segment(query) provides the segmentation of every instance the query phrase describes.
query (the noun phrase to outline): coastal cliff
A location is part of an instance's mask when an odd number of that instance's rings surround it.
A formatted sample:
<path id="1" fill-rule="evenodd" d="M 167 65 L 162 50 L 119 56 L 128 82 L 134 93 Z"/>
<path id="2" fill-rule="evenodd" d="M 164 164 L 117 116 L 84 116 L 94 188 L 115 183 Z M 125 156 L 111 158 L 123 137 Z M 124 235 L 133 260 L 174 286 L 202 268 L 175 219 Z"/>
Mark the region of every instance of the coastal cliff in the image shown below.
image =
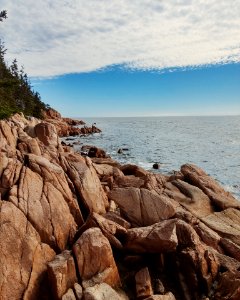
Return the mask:
<path id="1" fill-rule="evenodd" d="M 104 154 L 104 150 L 91 151 L 91 155 L 82 155 L 60 141 L 60 136 L 100 132 L 96 127 L 75 127 L 83 122 L 63 118 L 56 112 L 52 110 L 47 112 L 43 121 L 18 114 L 0 122 L 0 299 L 29 299 L 99 300 L 103 299 L 194 300 L 203 299 L 226 300 L 240 300 L 240 202 L 222 188 L 216 181 L 195 165 L 186 164 L 182 166 L 180 171 L 171 176 L 154 174 L 134 165 L 121 165 Z"/>

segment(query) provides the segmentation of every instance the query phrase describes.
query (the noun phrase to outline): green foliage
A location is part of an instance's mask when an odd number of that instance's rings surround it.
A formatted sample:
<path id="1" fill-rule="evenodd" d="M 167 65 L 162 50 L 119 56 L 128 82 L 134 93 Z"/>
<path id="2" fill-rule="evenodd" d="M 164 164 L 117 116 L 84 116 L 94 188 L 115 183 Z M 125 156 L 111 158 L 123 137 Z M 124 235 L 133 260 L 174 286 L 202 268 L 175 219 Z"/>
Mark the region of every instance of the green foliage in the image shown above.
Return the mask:
<path id="1" fill-rule="evenodd" d="M 33 116 L 41 119 L 43 111 L 50 107 L 41 101 L 40 95 L 32 89 L 30 82 L 27 75 L 24 71 L 23 67 L 19 70 L 16 58 L 12 63 L 10 67 L 5 62 L 4 58 L 6 51 L 4 44 L 0 41 L 0 119 L 9 117 L 11 115 L 17 112 L 22 112 L 26 115 Z M 0 22 L 2 19 L 7 17 L 6 11 L 0 11 Z"/>
<path id="2" fill-rule="evenodd" d="M 48 108 L 48 105 L 45 105 L 41 100 L 39 93 L 35 92 L 32 88 L 29 80 L 27 75 L 22 68 L 19 70 L 16 59 L 12 63 L 9 68 L 4 60 L 4 57 L 6 50 L 1 42 L 0 45 L 0 119 L 9 117 L 12 114 L 18 112 L 22 112 L 26 115 L 35 116 L 33 117 L 42 118 L 42 112 Z"/>

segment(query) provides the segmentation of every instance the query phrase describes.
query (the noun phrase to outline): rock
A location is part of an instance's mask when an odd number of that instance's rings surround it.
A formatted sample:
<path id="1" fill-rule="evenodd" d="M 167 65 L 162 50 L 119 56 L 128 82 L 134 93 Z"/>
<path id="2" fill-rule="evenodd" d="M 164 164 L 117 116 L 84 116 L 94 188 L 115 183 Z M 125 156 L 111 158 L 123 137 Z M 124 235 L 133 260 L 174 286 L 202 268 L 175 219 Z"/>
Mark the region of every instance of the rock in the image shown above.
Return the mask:
<path id="1" fill-rule="evenodd" d="M 52 124 L 44 122 L 40 123 L 35 126 L 35 132 L 36 136 L 44 145 L 49 146 L 57 147 L 60 143 L 55 126 Z"/>
<path id="2" fill-rule="evenodd" d="M 20 173 L 22 168 L 22 164 L 16 157 L 12 158 L 8 158 L 5 154 L 1 153 L 0 154 L 0 192 L 3 198 L 8 191 L 16 184 L 19 179 Z"/>
<path id="3" fill-rule="evenodd" d="M 155 174 L 149 173 L 144 176 L 144 182 L 145 180 L 144 188 L 148 189 L 148 190 L 157 192 L 158 194 L 162 194 L 164 189 L 164 186 L 166 182 L 168 179 L 168 177 L 164 175 L 160 174 Z"/>
<path id="4" fill-rule="evenodd" d="M 73 246 L 74 254 L 76 258 L 79 272 L 82 280 L 82 284 L 84 288 L 100 283 L 108 283 L 111 287 L 116 287 L 120 285 L 120 280 L 117 267 L 114 260 L 111 247 L 106 237 L 104 236 L 99 228 L 91 228 L 86 230 Z"/>
<path id="5" fill-rule="evenodd" d="M 220 212 L 216 212 L 203 218 L 202 219 L 203 222 L 209 227 L 220 235 L 221 237 L 226 238 L 230 240 L 240 246 L 240 211 L 236 209 L 232 208 L 229 208 L 225 210 Z"/>
<path id="6" fill-rule="evenodd" d="M 105 283 L 101 283 L 101 284 L 94 285 L 96 286 L 86 288 L 84 292 L 84 300 L 111 300 L 109 299 L 116 300 L 126 300 L 130 299 L 125 295 L 125 293 L 118 291 L 118 292 L 113 289 L 112 287 Z"/>
<path id="7" fill-rule="evenodd" d="M 226 271 L 228 272 L 224 272 L 220 277 L 220 279 L 218 282 L 214 296 L 214 300 L 236 300 L 240 299 L 240 272 L 238 271 L 233 272 L 231 271 Z"/>
<path id="8" fill-rule="evenodd" d="M 108 157 L 108 156 L 104 150 L 93 146 L 93 147 L 90 148 L 88 152 L 88 156 L 91 157 L 104 158 Z"/>
<path id="9" fill-rule="evenodd" d="M 51 284 L 52 294 L 54 298 L 54 299 L 61 300 L 63 295 L 67 292 L 69 288 L 72 288 L 74 284 L 78 281 L 76 273 L 75 265 L 74 260 L 72 256 L 70 251 L 66 250 L 60 254 L 55 257 L 54 260 L 48 263 L 48 274 L 49 280 Z"/>
<path id="10" fill-rule="evenodd" d="M 48 291 L 47 276 L 46 272 L 47 268 L 47 263 L 53 259 L 56 253 L 47 245 L 42 243 L 37 232 L 29 222 L 22 212 L 10 202 L 0 201 L 0 239 L 1 243 L 0 252 L 0 299 L 4 300 L 13 299 L 43 299 L 46 295 Z"/>
<path id="11" fill-rule="evenodd" d="M 154 290 L 156 294 L 165 294 L 165 288 L 161 280 L 160 279 L 156 279 L 155 282 L 154 286 Z"/>
<path id="12" fill-rule="evenodd" d="M 217 233 L 203 223 L 201 222 L 200 222 L 194 226 L 194 228 L 200 237 L 203 242 L 207 245 L 217 250 L 217 251 L 221 252 L 220 246 L 219 246 L 221 238 Z"/>
<path id="13" fill-rule="evenodd" d="M 176 300 L 175 296 L 170 292 L 169 292 L 164 295 L 152 295 L 152 296 L 145 299 L 146 300 Z"/>
<path id="14" fill-rule="evenodd" d="M 46 110 L 45 110 L 43 114 L 45 119 L 60 119 L 62 118 L 60 113 L 55 110 L 51 108 Z"/>
<path id="15" fill-rule="evenodd" d="M 121 149 L 118 149 L 117 153 L 120 154 L 124 153 L 123 152 L 123 149 L 119 148 Z"/>
<path id="16" fill-rule="evenodd" d="M 149 173 L 148 172 L 144 170 L 144 169 L 140 167 L 135 165 L 128 164 L 126 165 L 121 166 L 121 170 L 124 174 L 125 175 L 134 175 L 136 177 L 140 177 L 145 176 Z"/>
<path id="17" fill-rule="evenodd" d="M 81 285 L 77 283 L 75 283 L 74 286 L 74 291 L 76 298 L 76 300 L 81 300 L 83 295 L 83 291 Z"/>
<path id="18" fill-rule="evenodd" d="M 105 218 L 110 220 L 120 225 L 126 229 L 129 229 L 131 226 L 131 224 L 121 217 L 121 216 L 114 212 L 108 211 L 104 216 Z"/>
<path id="19" fill-rule="evenodd" d="M 16 128 L 12 126 L 11 127 L 11 122 L 8 122 L 4 120 L 0 120 L 0 149 L 10 150 L 10 149 L 15 151 L 17 143 L 17 135 Z"/>
<path id="20" fill-rule="evenodd" d="M 105 176 L 124 176 L 123 174 L 118 168 L 111 165 L 105 164 L 93 164 L 93 166 L 95 169 L 98 175 L 102 177 Z"/>
<path id="21" fill-rule="evenodd" d="M 168 219 L 174 216 L 175 210 L 172 204 L 170 199 L 162 195 L 159 195 L 146 189 L 130 188 L 116 188 L 109 192 L 109 198 L 117 203 L 121 209 L 124 215 L 134 226 L 144 226 L 151 225 L 158 222 L 162 220 Z"/>
<path id="22" fill-rule="evenodd" d="M 144 187 L 145 180 L 140 177 L 136 177 L 132 175 L 126 176 L 122 175 L 124 176 L 119 176 L 115 178 L 114 183 L 114 187 L 121 187 L 119 188 L 132 187 L 139 188 Z"/>
<path id="23" fill-rule="evenodd" d="M 180 200 L 180 198 L 176 199 L 176 201 L 178 200 L 180 204 L 186 208 L 188 210 L 195 216 L 199 218 L 204 217 L 212 213 L 213 213 L 213 209 L 211 205 L 210 201 L 207 195 L 202 192 L 202 190 L 185 182 L 178 179 L 179 180 L 172 181 L 172 185 L 173 184 L 186 196 Z"/>
<path id="24" fill-rule="evenodd" d="M 18 186 L 14 186 L 9 193 L 9 200 L 13 203 L 21 210 L 41 236 L 42 241 L 50 245 L 53 249 L 60 250 L 64 250 L 68 241 L 71 241 L 76 231 L 76 224 L 67 204 L 61 192 L 50 182 L 44 182 L 42 177 L 38 174 L 32 171 L 28 167 L 23 167 L 21 171 L 20 178 Z"/>
<path id="25" fill-rule="evenodd" d="M 138 299 L 144 299 L 153 295 L 152 285 L 151 282 L 151 278 L 147 267 L 143 268 L 145 269 L 142 269 L 136 273 L 135 277 L 136 285 L 136 294 Z"/>
<path id="26" fill-rule="evenodd" d="M 203 191 L 219 209 L 223 210 L 227 208 L 240 208 L 240 204 L 230 193 L 225 191 L 214 179 L 209 176 L 201 169 L 194 165 L 190 164 L 186 164 L 181 167 L 181 171 L 184 176 L 185 179 L 190 183 L 197 186 L 198 187 L 203 190 Z"/>
<path id="27" fill-rule="evenodd" d="M 239 261 L 240 261 L 240 246 L 234 243 L 230 240 L 229 239 L 221 238 L 220 243 L 221 247 L 222 247 L 226 254 L 234 258 Z"/>
<path id="28" fill-rule="evenodd" d="M 179 257 L 179 265 L 182 275 L 181 281 L 185 280 L 185 289 L 182 290 L 187 289 L 186 294 L 189 294 L 193 296 L 197 299 L 199 294 L 204 293 L 208 293 L 217 277 L 220 266 L 219 261 L 214 251 L 204 245 L 204 244 L 198 243 L 191 246 L 185 245 L 186 247 L 180 252 Z"/>
<path id="29" fill-rule="evenodd" d="M 117 237 L 122 236 L 126 236 L 127 232 L 127 230 L 119 224 L 107 219 L 100 215 L 96 213 L 92 213 L 88 218 L 86 222 L 82 228 L 81 227 L 81 232 L 82 230 L 84 231 L 89 228 L 95 227 L 99 227 L 104 235 L 109 241 L 111 245 L 115 247 L 120 249 L 122 248 L 122 244 L 121 243 Z"/>
<path id="30" fill-rule="evenodd" d="M 196 232 L 193 228 L 192 226 L 181 220 L 177 220 L 176 223 L 176 232 L 178 240 L 178 243 L 181 248 L 193 247 L 194 248 L 201 243 L 199 237 Z"/>
<path id="31" fill-rule="evenodd" d="M 85 211 L 85 218 L 91 212 L 101 213 L 99 214 L 105 213 L 108 206 L 108 202 L 107 197 L 102 187 L 99 179 L 90 159 L 88 158 L 84 158 L 77 154 L 67 153 L 69 154 L 62 154 L 60 157 L 61 164 L 64 170 L 74 185 L 80 199 L 81 199 L 80 205 L 82 213 Z"/>
<path id="32" fill-rule="evenodd" d="M 43 179 L 45 183 L 48 182 L 52 184 L 62 195 L 68 206 L 71 213 L 74 218 L 75 222 L 80 226 L 84 223 L 83 218 L 78 204 L 71 191 L 67 177 L 63 170 L 59 165 L 51 163 L 48 159 L 34 155 L 30 154 L 25 157 L 27 158 L 29 167 L 35 172 L 39 174 Z"/>
<path id="33" fill-rule="evenodd" d="M 160 168 L 160 164 L 158 163 L 154 163 L 152 167 L 154 168 L 152 169 L 159 169 Z"/>
<path id="34" fill-rule="evenodd" d="M 171 252 L 175 251 L 178 244 L 178 241 L 176 231 L 176 219 L 171 219 L 173 220 L 168 220 L 160 222 L 151 226 L 129 229 L 127 233 L 127 239 L 126 243 L 125 248 L 136 253 L 158 253 Z"/>
<path id="35" fill-rule="evenodd" d="M 76 300 L 75 294 L 74 293 L 72 289 L 68 289 L 67 293 L 65 293 L 61 299 L 64 300 Z"/>

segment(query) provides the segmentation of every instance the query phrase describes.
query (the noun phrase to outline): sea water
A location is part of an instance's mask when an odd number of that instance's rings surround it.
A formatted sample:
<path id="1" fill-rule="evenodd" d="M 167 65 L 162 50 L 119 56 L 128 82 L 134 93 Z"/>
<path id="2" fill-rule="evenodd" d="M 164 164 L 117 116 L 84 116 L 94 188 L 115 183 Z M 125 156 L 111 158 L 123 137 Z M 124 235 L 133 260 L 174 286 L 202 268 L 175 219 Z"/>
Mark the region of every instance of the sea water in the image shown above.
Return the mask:
<path id="1" fill-rule="evenodd" d="M 174 170 L 179 170 L 181 165 L 188 163 L 192 163 L 197 165 L 203 169 L 214 178 L 229 191 L 235 194 L 236 197 L 240 199 L 240 116 L 217 116 L 211 117 L 208 116 L 204 117 L 138 117 L 116 118 L 86 118 L 85 120 L 89 126 L 95 122 L 97 127 L 101 129 L 102 133 L 84 137 L 79 137 L 81 144 L 75 147 L 78 149 L 84 144 L 93 145 L 105 149 L 112 158 L 124 164 L 135 164 L 152 171 L 152 165 L 156 162 L 160 164 L 160 169 L 153 172 L 161 172 L 165 174 L 170 174 Z M 123 153 L 117 154 L 120 148 L 126 149 Z"/>

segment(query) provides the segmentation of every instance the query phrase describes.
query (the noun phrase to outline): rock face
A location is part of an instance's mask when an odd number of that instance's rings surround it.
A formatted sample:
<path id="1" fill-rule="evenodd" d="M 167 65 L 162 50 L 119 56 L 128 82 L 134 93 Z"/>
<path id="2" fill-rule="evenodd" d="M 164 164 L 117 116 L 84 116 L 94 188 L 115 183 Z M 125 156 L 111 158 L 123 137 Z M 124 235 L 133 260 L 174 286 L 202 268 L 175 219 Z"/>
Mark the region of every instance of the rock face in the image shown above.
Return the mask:
<path id="1" fill-rule="evenodd" d="M 0 252 L 0 275 L 1 299 L 31 299 L 39 297 L 45 288 L 44 283 L 47 273 L 46 263 L 52 260 L 56 253 L 47 245 L 41 242 L 40 236 L 20 210 L 10 202 L 2 201 L 0 203 L 0 239 L 1 243 Z"/>
<path id="2" fill-rule="evenodd" d="M 105 282 L 111 286 L 115 287 L 120 285 L 120 280 L 118 272 L 113 256 L 112 252 L 111 247 L 108 240 L 104 236 L 101 232 L 99 228 L 93 228 L 86 230 L 75 244 L 73 248 L 74 253 L 77 261 L 78 268 L 82 281 L 83 287 L 93 286 L 96 284 Z"/>
<path id="3" fill-rule="evenodd" d="M 134 165 L 121 165 L 107 156 L 104 150 L 87 146 L 90 155 L 75 153 L 73 148 L 60 143 L 59 136 L 94 133 L 98 131 L 94 125 L 90 128 L 78 126 L 83 125 L 81 121 L 64 118 L 54 110 L 49 110 L 43 121 L 17 114 L 6 120 L 0 121 L 0 299 L 23 300 L 41 299 L 88 300 L 128 299 L 203 300 L 240 300 L 240 204 L 231 194 L 227 192 L 212 178 L 196 166 L 188 164 L 181 167 L 181 171 L 169 176 L 154 174 Z"/>
<path id="4" fill-rule="evenodd" d="M 170 200 L 165 196 L 157 194 L 146 189 L 128 188 L 116 188 L 109 193 L 109 198 L 117 203 L 121 209 L 133 226 L 144 226 L 151 225 L 158 222 L 162 220 L 168 219 L 174 216 L 175 210 Z"/>
<path id="5" fill-rule="evenodd" d="M 76 282 L 78 282 L 75 266 L 74 259 L 70 251 L 66 250 L 60 254 L 55 257 L 54 260 L 49 263 L 48 264 L 48 274 L 49 280 L 51 283 L 52 293 L 55 299 L 62 299 L 62 296 L 67 292 L 69 288 L 73 287 Z"/>

